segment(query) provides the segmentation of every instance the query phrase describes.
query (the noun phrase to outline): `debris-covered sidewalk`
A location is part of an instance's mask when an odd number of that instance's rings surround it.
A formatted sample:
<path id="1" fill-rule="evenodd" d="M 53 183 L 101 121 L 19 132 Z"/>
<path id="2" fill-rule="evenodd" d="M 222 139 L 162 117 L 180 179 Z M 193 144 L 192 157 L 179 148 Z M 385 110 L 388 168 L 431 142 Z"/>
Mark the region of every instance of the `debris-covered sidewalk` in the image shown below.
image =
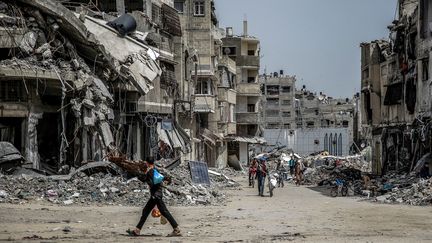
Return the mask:
<path id="1" fill-rule="evenodd" d="M 67 176 L 49 176 L 39 175 L 30 171 L 23 170 L 19 170 L 17 175 L 0 175 L 0 202 L 13 203 L 24 203 L 34 201 L 45 201 L 61 205 L 114 205 L 135 206 L 146 201 L 150 194 L 148 188 L 147 184 L 141 182 L 135 177 L 120 175 L 114 172 L 115 165 L 111 164 L 111 168 L 104 166 L 74 173 L 70 178 Z M 179 166 L 171 171 L 163 170 L 164 174 L 172 177 L 172 183 L 164 188 L 164 196 L 168 204 L 172 205 L 181 205 L 185 206 L 200 205 L 220 205 L 225 203 L 226 195 L 220 190 L 227 187 L 239 190 L 239 184 L 234 182 L 225 175 L 222 171 L 209 173 L 210 181 L 210 185 L 194 184 L 191 179 L 190 172 L 187 166 Z M 226 168 L 224 171 L 232 175 L 238 173 Z M 122 173 L 120 168 L 115 168 Z M 89 173 L 99 171 L 101 171 L 96 173 Z"/>

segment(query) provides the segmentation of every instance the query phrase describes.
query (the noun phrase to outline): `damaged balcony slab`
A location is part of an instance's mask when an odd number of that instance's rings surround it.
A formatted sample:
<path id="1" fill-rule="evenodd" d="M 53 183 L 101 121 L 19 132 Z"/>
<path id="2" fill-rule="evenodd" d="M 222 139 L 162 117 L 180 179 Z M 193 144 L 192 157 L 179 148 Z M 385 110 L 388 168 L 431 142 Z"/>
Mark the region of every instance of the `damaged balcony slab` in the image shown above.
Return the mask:
<path id="1" fill-rule="evenodd" d="M 31 79 L 54 80 L 59 80 L 57 73 L 53 70 L 49 70 L 41 68 L 36 66 L 32 67 L 21 67 L 17 68 L 8 66 L 0 66 L 0 80 L 5 79 L 9 80 L 20 79 L 18 80 L 25 79 Z M 74 76 L 72 72 L 68 72 L 67 74 L 62 77 L 63 80 L 70 81 L 74 80 Z"/>
<path id="2" fill-rule="evenodd" d="M 142 95 L 144 95 L 150 91 L 153 87 L 152 83 L 157 77 L 161 75 L 162 71 L 156 60 L 159 54 L 145 45 L 127 36 L 125 37 L 120 37 L 116 30 L 106 25 L 106 21 L 93 18 L 89 16 L 86 16 L 85 26 L 97 39 L 105 48 L 105 49 L 112 57 L 116 59 L 116 70 L 129 80 Z"/>

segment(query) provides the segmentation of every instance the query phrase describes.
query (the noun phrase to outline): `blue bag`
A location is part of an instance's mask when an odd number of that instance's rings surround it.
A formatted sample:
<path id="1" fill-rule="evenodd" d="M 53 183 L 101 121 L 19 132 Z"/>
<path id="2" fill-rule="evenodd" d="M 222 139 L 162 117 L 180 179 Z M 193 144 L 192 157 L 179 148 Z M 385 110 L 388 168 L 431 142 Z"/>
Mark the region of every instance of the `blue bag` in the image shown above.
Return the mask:
<path id="1" fill-rule="evenodd" d="M 155 169 L 154 168 L 153 175 L 153 183 L 154 185 L 162 183 L 163 179 L 164 181 L 164 176 L 161 174 Z"/>

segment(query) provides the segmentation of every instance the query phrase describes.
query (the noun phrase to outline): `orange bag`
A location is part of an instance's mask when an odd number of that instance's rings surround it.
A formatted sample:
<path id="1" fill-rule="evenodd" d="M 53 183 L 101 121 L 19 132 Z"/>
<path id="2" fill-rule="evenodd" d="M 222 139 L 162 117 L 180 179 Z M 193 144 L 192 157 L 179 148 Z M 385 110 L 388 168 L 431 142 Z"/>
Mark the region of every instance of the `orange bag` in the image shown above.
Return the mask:
<path id="1" fill-rule="evenodd" d="M 152 216 L 152 217 L 156 218 L 161 216 L 161 214 L 158 208 L 157 207 L 156 205 L 152 210 L 151 214 Z"/>

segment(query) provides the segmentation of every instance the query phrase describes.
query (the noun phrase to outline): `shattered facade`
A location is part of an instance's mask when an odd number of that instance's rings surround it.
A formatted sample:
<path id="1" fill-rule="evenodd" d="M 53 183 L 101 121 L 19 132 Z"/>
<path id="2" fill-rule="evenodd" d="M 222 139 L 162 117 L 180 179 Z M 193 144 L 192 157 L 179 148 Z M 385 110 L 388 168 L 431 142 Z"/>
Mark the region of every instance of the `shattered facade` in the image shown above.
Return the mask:
<path id="1" fill-rule="evenodd" d="M 390 171 L 411 172 L 421 157 L 431 151 L 430 119 L 432 106 L 431 99 L 431 91 L 430 64 L 431 44 L 432 3 L 426 0 L 410 1 L 401 0 L 398 2 L 399 16 L 388 27 L 390 31 L 389 40 L 378 40 L 361 44 L 361 65 L 362 75 L 361 88 L 362 135 L 373 150 L 373 172 L 377 174 L 384 174 Z"/>
<path id="2" fill-rule="evenodd" d="M 174 36 L 181 36 L 180 21 L 168 21 L 171 25 L 167 27 L 167 18 L 179 19 L 176 10 L 166 4 L 155 1 L 154 6 L 161 6 L 150 18 L 144 12 L 134 13 L 138 28 L 132 35 L 122 36 L 110 22 L 116 17 L 97 12 L 90 6 L 83 4 L 76 8 L 69 5 L 47 0 L 40 0 L 30 2 L 0 3 L 0 9 L 2 16 L 2 38 L 1 44 L 2 57 L 0 61 L 1 87 L 0 101 L 2 109 L 0 117 L 0 133 L 2 141 L 9 141 L 24 154 L 28 162 L 32 163 L 34 168 L 57 173 L 63 168 L 80 166 L 82 162 L 104 160 L 108 152 L 117 151 L 132 159 L 139 160 L 149 156 L 171 158 L 190 150 L 189 137 L 173 118 L 173 101 L 179 96 L 174 70 L 176 64 L 172 47 Z M 166 41 L 154 41 L 159 38 Z"/>

